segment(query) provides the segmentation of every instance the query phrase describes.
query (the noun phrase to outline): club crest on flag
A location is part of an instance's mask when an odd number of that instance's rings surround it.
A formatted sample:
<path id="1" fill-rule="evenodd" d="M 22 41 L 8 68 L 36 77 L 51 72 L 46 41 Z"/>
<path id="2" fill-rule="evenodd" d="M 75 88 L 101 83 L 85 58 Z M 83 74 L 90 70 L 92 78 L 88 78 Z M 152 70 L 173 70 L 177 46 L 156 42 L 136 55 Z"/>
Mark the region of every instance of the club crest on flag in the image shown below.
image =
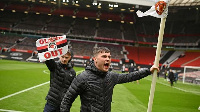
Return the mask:
<path id="1" fill-rule="evenodd" d="M 51 38 L 50 37 L 48 47 L 48 51 L 52 51 L 57 50 L 57 47 L 55 39 Z"/>
<path id="2" fill-rule="evenodd" d="M 145 12 L 141 12 L 143 11 L 138 10 L 136 13 L 138 17 L 151 16 L 158 18 L 166 18 L 168 14 L 168 0 L 162 0 L 164 1 L 159 1 L 148 10 Z"/>
<path id="3" fill-rule="evenodd" d="M 164 11 L 166 8 L 166 2 L 162 1 L 160 1 L 155 4 L 155 9 L 159 16 L 160 15 L 164 12 Z"/>

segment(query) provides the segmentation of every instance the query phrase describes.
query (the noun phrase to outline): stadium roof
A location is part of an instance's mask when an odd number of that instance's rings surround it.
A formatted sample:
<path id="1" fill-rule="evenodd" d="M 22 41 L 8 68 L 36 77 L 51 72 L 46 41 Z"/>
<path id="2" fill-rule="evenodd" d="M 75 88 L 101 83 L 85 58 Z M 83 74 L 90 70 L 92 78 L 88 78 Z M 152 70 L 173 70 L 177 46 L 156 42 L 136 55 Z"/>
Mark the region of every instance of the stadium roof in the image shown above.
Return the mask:
<path id="1" fill-rule="evenodd" d="M 98 0 L 101 1 L 105 1 L 112 2 L 121 3 L 134 4 L 141 5 L 150 6 L 154 5 L 155 1 L 156 2 L 160 0 Z M 200 0 L 169 0 L 170 2 L 169 1 L 169 6 L 196 6 L 200 5 Z"/>
<path id="2" fill-rule="evenodd" d="M 200 0 L 170 0 L 170 6 L 200 6 Z"/>
<path id="3" fill-rule="evenodd" d="M 134 7 L 136 9 L 146 9 L 146 5 L 148 7 L 154 5 L 158 0 L 0 0 L 9 3 L 17 2 L 22 3 L 34 3 L 54 5 L 63 5 L 73 6 L 81 8 L 90 8 L 90 9 L 94 8 L 104 10 L 109 10 L 110 7 L 113 7 L 113 10 L 121 8 L 130 8 Z M 180 8 L 195 7 L 200 7 L 200 0 L 169 0 L 169 6 L 173 7 L 174 5 L 177 9 L 178 8 L 182 7 Z"/>
<path id="4" fill-rule="evenodd" d="M 159 0 L 0 0 L 0 10 L 7 10 L 13 8 L 13 10 L 18 9 L 22 9 L 25 11 L 30 11 L 30 9 L 37 5 L 41 5 L 39 6 L 41 7 L 36 10 L 51 10 L 47 13 L 52 13 L 55 9 L 62 10 L 61 12 L 64 13 L 71 11 L 71 13 L 75 12 L 76 13 L 77 12 L 83 16 L 85 16 L 90 17 L 91 13 L 95 12 L 94 16 L 98 18 L 96 13 L 98 13 L 98 15 L 100 15 L 105 12 L 111 14 L 117 14 L 123 17 L 125 15 L 134 15 L 137 10 L 145 11 L 147 10 Z M 185 15 L 185 13 L 192 13 L 189 11 L 193 11 L 194 16 L 190 18 L 190 19 L 198 21 L 199 20 L 199 16 L 200 0 L 169 0 L 169 13 L 175 14 L 176 12 L 180 12 L 180 14 Z M 89 14 L 90 15 L 83 15 L 86 13 Z M 29 7 L 24 9 L 22 7 Z M 63 10 L 64 7 L 67 10 Z M 134 20 L 128 20 L 132 22 Z M 68 14 L 68 16 L 72 16 L 70 15 Z M 85 13 L 81 13 L 84 12 L 86 12 Z M 185 10 L 180 10 L 183 9 Z"/>

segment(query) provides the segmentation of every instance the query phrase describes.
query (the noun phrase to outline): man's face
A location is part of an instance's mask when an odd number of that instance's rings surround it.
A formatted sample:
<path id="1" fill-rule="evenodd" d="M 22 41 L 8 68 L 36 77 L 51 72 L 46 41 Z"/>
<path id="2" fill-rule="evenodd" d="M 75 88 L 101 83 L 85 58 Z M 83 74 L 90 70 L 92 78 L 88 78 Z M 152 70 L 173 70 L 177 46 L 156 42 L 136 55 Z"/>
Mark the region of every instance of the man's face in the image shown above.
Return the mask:
<path id="1" fill-rule="evenodd" d="M 94 57 L 93 58 L 95 65 L 98 69 L 104 72 L 107 72 L 109 69 L 111 61 L 111 54 L 109 53 L 102 52 L 104 53 L 99 53 Z"/>
<path id="2" fill-rule="evenodd" d="M 60 60 L 62 64 L 67 64 L 68 62 L 71 58 L 71 57 L 70 53 L 68 53 L 60 57 Z"/>

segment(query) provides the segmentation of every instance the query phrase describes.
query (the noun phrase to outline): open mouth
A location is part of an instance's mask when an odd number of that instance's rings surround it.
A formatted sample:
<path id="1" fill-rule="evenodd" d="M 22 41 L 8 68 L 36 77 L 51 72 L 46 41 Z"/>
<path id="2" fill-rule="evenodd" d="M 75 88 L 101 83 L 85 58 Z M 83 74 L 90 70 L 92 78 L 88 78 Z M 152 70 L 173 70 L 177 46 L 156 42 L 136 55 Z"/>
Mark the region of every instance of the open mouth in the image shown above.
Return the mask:
<path id="1" fill-rule="evenodd" d="M 109 63 L 105 63 L 104 66 L 107 70 L 108 69 L 110 65 Z"/>

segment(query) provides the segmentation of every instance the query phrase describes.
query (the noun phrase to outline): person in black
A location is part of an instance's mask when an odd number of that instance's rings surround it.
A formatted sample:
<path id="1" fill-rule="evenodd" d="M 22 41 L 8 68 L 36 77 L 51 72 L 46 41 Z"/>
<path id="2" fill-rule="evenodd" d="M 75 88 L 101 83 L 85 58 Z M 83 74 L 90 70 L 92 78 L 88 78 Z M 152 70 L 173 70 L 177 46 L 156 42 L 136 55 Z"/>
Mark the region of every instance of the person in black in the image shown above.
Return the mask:
<path id="1" fill-rule="evenodd" d="M 45 61 L 45 63 L 48 68 L 50 72 L 50 88 L 46 97 L 47 102 L 46 103 L 43 112 L 60 112 L 60 106 L 62 99 L 64 96 L 64 94 L 68 89 L 70 85 L 74 78 L 75 78 L 76 74 L 74 70 L 69 63 L 71 60 L 73 56 L 72 52 L 69 50 L 67 53 L 59 58 L 59 61 L 54 61 L 53 59 Z"/>
<path id="2" fill-rule="evenodd" d="M 138 66 L 136 70 L 139 71 L 141 70 L 141 66 Z M 136 80 L 137 84 L 139 84 L 139 80 Z"/>
<path id="3" fill-rule="evenodd" d="M 175 79 L 174 77 L 174 80 L 176 84 L 178 80 L 178 70 L 176 70 L 174 74 Z"/>
<path id="4" fill-rule="evenodd" d="M 134 70 L 135 68 L 133 63 L 131 63 L 131 65 L 128 70 L 130 72 L 128 73 L 134 72 Z"/>
<path id="5" fill-rule="evenodd" d="M 170 80 L 171 88 L 173 86 L 174 78 L 174 74 L 171 68 L 169 71 L 168 77 Z"/>
<path id="6" fill-rule="evenodd" d="M 125 68 L 126 68 L 124 63 L 122 66 L 122 73 L 125 73 Z"/>
<path id="7" fill-rule="evenodd" d="M 85 68 L 89 65 L 90 61 L 87 60 L 85 66 L 84 64 Z"/>
<path id="8" fill-rule="evenodd" d="M 112 72 L 111 71 L 113 70 L 113 66 L 111 64 L 108 71 Z"/>
<path id="9" fill-rule="evenodd" d="M 113 72 L 108 72 L 111 62 L 111 56 L 110 51 L 108 48 L 104 47 L 96 47 L 93 52 L 93 60 L 90 64 L 90 65 L 86 67 L 85 71 L 78 75 L 76 77 L 71 84 L 62 101 L 60 111 L 63 112 L 70 112 L 70 107 L 71 109 L 72 104 L 77 97 L 79 95 L 80 95 L 81 103 L 81 112 L 110 112 L 111 110 L 111 105 L 112 99 L 113 89 L 116 84 L 119 84 L 141 79 L 149 75 L 156 69 L 158 70 L 158 67 L 153 66 L 149 69 L 142 69 L 144 70 L 129 73 L 125 73 L 121 74 Z"/>

